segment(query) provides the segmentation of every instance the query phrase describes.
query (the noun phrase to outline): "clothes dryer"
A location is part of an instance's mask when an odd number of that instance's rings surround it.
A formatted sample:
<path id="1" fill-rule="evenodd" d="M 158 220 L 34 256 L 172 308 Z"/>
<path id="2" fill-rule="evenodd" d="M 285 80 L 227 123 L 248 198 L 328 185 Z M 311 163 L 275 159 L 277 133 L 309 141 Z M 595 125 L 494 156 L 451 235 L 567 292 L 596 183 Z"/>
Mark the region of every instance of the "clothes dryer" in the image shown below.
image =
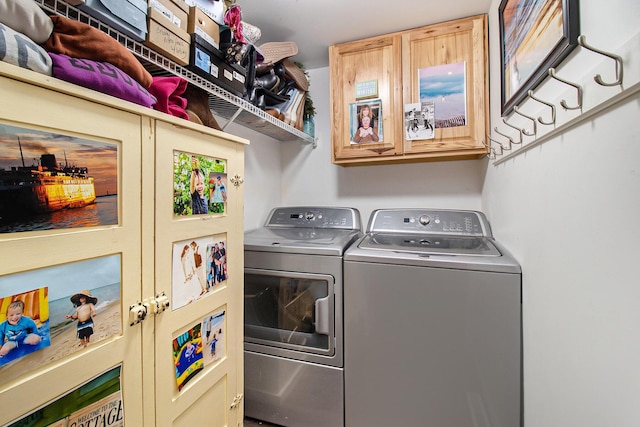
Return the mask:
<path id="1" fill-rule="evenodd" d="M 360 214 L 356 209 L 327 207 L 280 207 L 271 211 L 264 227 L 245 232 L 245 322 L 244 326 L 245 390 L 245 416 L 285 426 L 326 427 L 344 426 L 343 292 L 343 255 L 348 246 L 362 236 Z"/>

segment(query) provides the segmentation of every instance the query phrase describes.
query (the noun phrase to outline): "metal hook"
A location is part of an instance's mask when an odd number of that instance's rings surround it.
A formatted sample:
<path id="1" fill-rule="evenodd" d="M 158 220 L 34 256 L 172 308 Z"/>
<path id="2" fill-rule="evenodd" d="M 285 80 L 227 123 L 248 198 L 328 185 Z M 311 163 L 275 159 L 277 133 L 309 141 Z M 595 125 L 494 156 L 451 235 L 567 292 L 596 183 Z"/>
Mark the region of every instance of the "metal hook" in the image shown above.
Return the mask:
<path id="1" fill-rule="evenodd" d="M 586 44 L 586 38 L 584 35 L 580 35 L 577 40 L 579 45 L 587 49 L 600 54 L 608 57 L 614 60 L 615 62 L 616 81 L 612 83 L 608 83 L 603 81 L 601 75 L 597 74 L 594 79 L 597 83 L 603 86 L 612 86 L 621 85 L 623 80 L 623 61 L 621 57 L 617 55 L 595 48 Z"/>
<path id="2" fill-rule="evenodd" d="M 531 133 L 522 128 L 523 133 L 528 136 L 535 136 L 537 133 L 537 123 L 536 119 L 521 112 L 518 108 L 518 106 L 514 106 L 514 112 L 532 121 L 533 128 L 533 132 Z"/>
<path id="3" fill-rule="evenodd" d="M 561 100 L 560 105 L 566 110 L 574 110 L 582 108 L 582 103 L 583 91 L 581 86 L 577 84 L 568 81 L 561 78 L 556 75 L 556 71 L 554 68 L 550 68 L 548 71 L 549 76 L 561 82 L 571 86 L 577 90 L 578 94 L 577 96 L 578 100 L 578 105 L 574 107 L 569 107 L 565 100 Z"/>
<path id="4" fill-rule="evenodd" d="M 483 140 L 482 139 L 482 144 L 489 149 L 489 152 L 485 154 L 486 157 L 490 159 L 495 159 L 496 157 L 496 153 L 494 149 Z"/>
<path id="5" fill-rule="evenodd" d="M 502 146 L 503 150 L 511 150 L 511 145 L 516 143 L 514 141 L 509 135 L 504 134 L 499 131 L 497 127 L 494 127 L 494 131 L 495 131 L 500 135 L 508 139 L 509 140 L 509 144 L 508 148 L 506 147 L 502 144 L 499 144 Z"/>
<path id="6" fill-rule="evenodd" d="M 502 155 L 503 153 L 504 148 L 501 142 L 498 141 L 491 138 L 491 137 L 488 133 L 487 138 L 488 138 L 490 142 L 495 142 L 500 148 L 500 153 L 497 153 L 491 145 L 487 145 L 483 139 L 482 143 L 486 146 L 492 151 L 493 151 L 494 155 Z"/>
<path id="7" fill-rule="evenodd" d="M 517 144 L 521 144 L 523 141 L 523 137 L 524 129 L 520 128 L 517 127 L 507 122 L 505 118 L 502 119 L 502 120 L 504 124 L 518 131 L 519 137 L 519 141 L 517 142 L 513 141 L 513 143 Z"/>
<path id="8" fill-rule="evenodd" d="M 538 122 L 545 125 L 551 125 L 555 124 L 556 118 L 556 109 L 554 105 L 546 102 L 542 100 L 535 97 L 532 90 L 528 90 L 528 96 L 532 99 L 545 105 L 551 108 L 552 117 L 551 122 L 545 122 L 540 115 L 538 118 Z"/>

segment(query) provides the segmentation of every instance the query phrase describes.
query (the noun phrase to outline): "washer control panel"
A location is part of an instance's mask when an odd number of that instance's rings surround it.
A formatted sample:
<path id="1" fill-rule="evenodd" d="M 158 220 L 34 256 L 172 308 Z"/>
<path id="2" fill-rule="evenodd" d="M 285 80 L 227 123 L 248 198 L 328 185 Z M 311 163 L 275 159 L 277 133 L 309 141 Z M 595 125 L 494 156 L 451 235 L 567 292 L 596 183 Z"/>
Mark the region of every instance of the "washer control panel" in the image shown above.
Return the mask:
<path id="1" fill-rule="evenodd" d="M 473 211 L 440 210 L 420 209 L 381 209 L 373 212 L 368 227 L 368 232 L 413 233 L 440 234 L 467 235 L 492 237 L 490 226 L 485 216 L 481 212 Z"/>
<path id="2" fill-rule="evenodd" d="M 282 207 L 273 209 L 265 225 L 267 227 L 272 227 L 331 228 L 361 230 L 360 214 L 357 209 L 349 208 L 310 207 Z"/>

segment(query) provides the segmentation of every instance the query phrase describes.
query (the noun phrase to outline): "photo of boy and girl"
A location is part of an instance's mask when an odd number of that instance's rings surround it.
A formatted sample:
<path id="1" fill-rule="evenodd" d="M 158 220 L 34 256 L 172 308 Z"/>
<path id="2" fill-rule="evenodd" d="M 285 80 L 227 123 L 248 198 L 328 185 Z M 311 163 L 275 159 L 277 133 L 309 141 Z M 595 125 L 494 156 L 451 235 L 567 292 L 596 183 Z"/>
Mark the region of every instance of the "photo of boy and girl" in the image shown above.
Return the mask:
<path id="1" fill-rule="evenodd" d="M 381 113 L 381 99 L 376 99 L 350 104 L 351 144 L 362 144 L 383 142 L 382 129 L 382 125 L 380 121 Z"/>
<path id="2" fill-rule="evenodd" d="M 121 333 L 122 327 L 120 300 L 120 255 L 104 257 L 8 275 L 0 277 L 0 376 L 8 381 L 42 366 L 80 351 L 92 344 Z M 44 284 L 49 286 L 36 288 L 34 284 Z M 88 289 L 76 287 L 77 282 Z"/>
<path id="3" fill-rule="evenodd" d="M 225 160 L 180 152 L 174 152 L 174 202 L 173 210 L 175 215 L 199 215 L 225 212 L 225 204 L 228 198 L 226 164 Z"/>
<path id="4" fill-rule="evenodd" d="M 174 243 L 173 250 L 172 289 L 173 310 L 177 309 L 201 298 L 214 290 L 215 286 L 227 280 L 227 254 L 225 241 L 209 237 Z"/>

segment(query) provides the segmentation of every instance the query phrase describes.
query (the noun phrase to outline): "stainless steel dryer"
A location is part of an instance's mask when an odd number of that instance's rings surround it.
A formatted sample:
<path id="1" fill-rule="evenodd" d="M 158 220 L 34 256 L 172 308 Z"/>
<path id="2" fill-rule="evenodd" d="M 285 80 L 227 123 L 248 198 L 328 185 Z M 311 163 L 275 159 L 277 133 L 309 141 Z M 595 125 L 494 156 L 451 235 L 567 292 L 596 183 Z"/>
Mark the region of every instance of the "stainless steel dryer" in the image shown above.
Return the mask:
<path id="1" fill-rule="evenodd" d="M 343 254 L 348 246 L 362 236 L 360 214 L 356 209 L 323 207 L 282 207 L 272 210 L 263 228 L 245 232 L 245 323 L 244 327 L 245 389 L 245 416 L 285 426 L 316 426 L 339 427 L 344 425 L 343 315 Z"/>
<path id="2" fill-rule="evenodd" d="M 350 247 L 344 255 L 345 283 L 345 426 L 352 427 L 424 426 L 429 427 L 513 427 L 521 425 L 521 269 L 513 257 L 494 240 L 488 221 L 482 213 L 473 211 L 418 209 L 380 209 L 372 213 L 365 235 Z"/>

